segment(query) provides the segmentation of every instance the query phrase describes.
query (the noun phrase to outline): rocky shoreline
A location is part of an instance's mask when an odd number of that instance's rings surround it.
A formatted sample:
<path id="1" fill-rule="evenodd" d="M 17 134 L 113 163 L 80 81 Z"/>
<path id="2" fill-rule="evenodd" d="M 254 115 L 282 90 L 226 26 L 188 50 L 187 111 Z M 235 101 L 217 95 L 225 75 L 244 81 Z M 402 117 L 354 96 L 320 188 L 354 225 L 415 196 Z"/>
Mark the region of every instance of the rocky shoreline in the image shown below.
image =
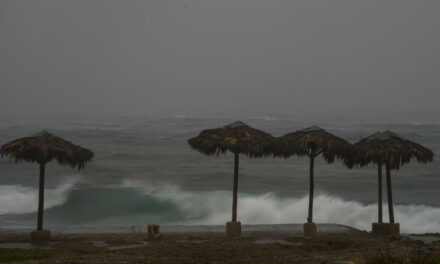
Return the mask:
<path id="1" fill-rule="evenodd" d="M 36 246 L 29 243 L 29 233 L 0 233 L 0 261 L 6 262 L 10 261 L 24 263 L 318 263 L 387 263 L 385 262 L 370 262 L 377 256 L 394 258 L 429 258 L 429 262 L 418 261 L 417 263 L 440 263 L 440 235 L 437 240 L 424 244 L 422 235 L 403 236 L 399 239 L 374 236 L 367 232 L 352 230 L 344 232 L 321 232 L 311 239 L 296 233 L 273 231 L 244 231 L 242 239 L 236 240 L 227 239 L 224 233 L 216 232 L 168 232 L 162 233 L 161 239 L 149 240 L 146 233 L 116 233 L 70 234 L 54 233 L 49 244 Z M 436 233 L 429 236 L 436 237 Z"/>

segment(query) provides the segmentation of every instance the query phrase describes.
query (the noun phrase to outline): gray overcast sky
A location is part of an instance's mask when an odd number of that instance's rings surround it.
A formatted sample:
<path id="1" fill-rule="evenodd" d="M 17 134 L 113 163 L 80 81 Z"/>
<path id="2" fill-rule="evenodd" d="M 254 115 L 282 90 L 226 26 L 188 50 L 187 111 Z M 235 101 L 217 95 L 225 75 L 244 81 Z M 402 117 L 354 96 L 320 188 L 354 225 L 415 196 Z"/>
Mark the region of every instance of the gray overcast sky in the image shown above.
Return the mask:
<path id="1" fill-rule="evenodd" d="M 354 113 L 414 111 L 440 111 L 440 1 L 436 0 L 343 0 L 322 1 L 306 0 L 291 1 L 263 0 L 176 0 L 136 1 L 42 0 L 36 1 L 0 0 L 0 115 L 29 114 L 42 114 L 53 111 L 64 113 L 106 113 L 165 115 L 203 115 L 218 114 L 222 115 L 307 112 L 316 113 Z"/>

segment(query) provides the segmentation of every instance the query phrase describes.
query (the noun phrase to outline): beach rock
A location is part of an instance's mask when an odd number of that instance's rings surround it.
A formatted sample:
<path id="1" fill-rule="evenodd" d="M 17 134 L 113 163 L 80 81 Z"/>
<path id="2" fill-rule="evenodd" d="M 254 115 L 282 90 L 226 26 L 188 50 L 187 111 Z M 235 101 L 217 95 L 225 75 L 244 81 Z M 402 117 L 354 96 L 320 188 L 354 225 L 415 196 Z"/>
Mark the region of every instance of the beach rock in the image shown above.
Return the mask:
<path id="1" fill-rule="evenodd" d="M 149 224 L 148 227 L 148 239 L 151 240 L 157 240 L 161 238 L 160 229 L 160 225 L 153 224 Z"/>

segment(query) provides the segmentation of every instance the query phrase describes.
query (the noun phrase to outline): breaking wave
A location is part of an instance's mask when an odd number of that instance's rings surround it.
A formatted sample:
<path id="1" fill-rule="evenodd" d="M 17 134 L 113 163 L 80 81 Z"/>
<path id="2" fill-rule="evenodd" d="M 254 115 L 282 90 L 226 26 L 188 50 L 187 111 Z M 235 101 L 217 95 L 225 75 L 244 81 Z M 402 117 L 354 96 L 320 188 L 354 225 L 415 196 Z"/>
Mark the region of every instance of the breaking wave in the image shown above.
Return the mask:
<path id="1" fill-rule="evenodd" d="M 35 212 L 37 209 L 38 193 L 38 189 L 31 187 L 19 185 L 0 185 L 0 215 L 13 214 L 22 214 Z M 61 185 L 54 189 L 45 189 L 45 204 L 44 208 L 46 209 L 63 204 L 68 196 L 70 191 L 80 179 L 79 175 L 78 177 L 74 177 L 69 181 Z"/>
<path id="2" fill-rule="evenodd" d="M 49 225 L 96 226 L 94 227 L 114 225 L 126 226 L 150 223 L 173 224 L 201 224 L 206 225 L 223 224 L 231 218 L 232 194 L 227 191 L 193 192 L 181 190 L 171 186 L 146 186 L 138 182 L 124 182 L 121 186 L 95 187 L 84 185 L 75 185 L 76 181 L 72 181 L 56 188 L 46 190 L 46 220 Z M 294 198 L 283 198 L 271 193 L 257 195 L 240 193 L 238 204 L 238 219 L 245 224 L 274 224 L 301 223 L 305 222 L 308 202 L 308 197 Z M 370 230 L 372 222 L 377 221 L 377 204 L 365 204 L 355 201 L 347 201 L 331 195 L 320 195 L 315 198 L 314 209 L 315 222 L 343 224 L 364 230 Z M 440 208 L 421 205 L 395 205 L 395 211 L 396 219 L 400 222 L 402 232 L 408 233 L 440 232 Z M 19 186 L 0 186 L 0 214 L 23 214 L 36 213 L 37 189 Z M 387 219 L 386 208 L 384 203 L 384 219 Z"/>

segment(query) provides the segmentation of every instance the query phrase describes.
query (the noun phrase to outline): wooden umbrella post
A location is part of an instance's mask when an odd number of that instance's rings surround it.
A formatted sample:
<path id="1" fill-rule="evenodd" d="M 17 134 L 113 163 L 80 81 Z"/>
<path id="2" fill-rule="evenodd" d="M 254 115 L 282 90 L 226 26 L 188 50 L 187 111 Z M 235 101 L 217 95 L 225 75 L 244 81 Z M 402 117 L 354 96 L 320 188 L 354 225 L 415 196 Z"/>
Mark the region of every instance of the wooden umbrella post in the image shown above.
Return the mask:
<path id="1" fill-rule="evenodd" d="M 238 185 L 238 181 L 239 159 L 239 153 L 237 152 L 235 153 L 234 154 L 234 175 L 233 194 L 232 215 L 232 221 L 227 223 L 227 237 L 230 238 L 240 238 L 241 236 L 241 224 L 237 219 L 237 207 Z"/>
<path id="2" fill-rule="evenodd" d="M 378 235 L 382 235 L 394 237 L 400 237 L 400 226 L 398 223 L 394 223 L 394 216 L 392 196 L 391 172 L 390 165 L 386 164 L 385 166 L 386 172 L 387 198 L 389 214 L 389 219 L 390 223 L 381 223 L 382 218 L 381 209 L 380 210 L 379 223 L 373 223 L 372 228 L 372 233 Z M 381 169 L 379 169 L 379 178 L 381 181 Z M 379 196 L 381 202 L 381 193 Z M 381 190 L 381 185 L 378 189 Z M 383 206 L 380 204 L 380 209 Z"/>
<path id="3" fill-rule="evenodd" d="M 382 165 L 380 164 L 378 164 L 378 223 L 382 223 L 383 220 L 382 215 Z"/>
<path id="4" fill-rule="evenodd" d="M 238 187 L 238 178 L 239 160 L 239 155 L 240 154 L 236 153 L 234 155 L 234 174 L 233 193 L 233 197 L 232 216 L 232 222 L 236 222 L 237 220 L 237 205 Z"/>
<path id="5" fill-rule="evenodd" d="M 391 170 L 389 166 L 387 164 L 386 167 L 386 174 L 387 192 L 387 196 L 389 215 L 389 219 L 390 223 L 394 223 L 394 213 L 393 208 L 392 191 L 391 174 Z"/>
<path id="6" fill-rule="evenodd" d="M 45 169 L 45 165 L 44 163 L 40 163 L 40 167 L 39 186 L 39 195 L 38 210 L 37 229 L 38 231 L 42 231 L 43 229 L 43 220 L 44 200 L 44 193 Z"/>
<path id="7" fill-rule="evenodd" d="M 314 182 L 314 162 L 315 156 L 314 158 L 313 153 L 310 157 L 310 161 L 309 180 L 309 199 L 308 216 L 307 221 L 308 223 L 312 223 L 313 221 L 313 210 Z"/>
<path id="8" fill-rule="evenodd" d="M 37 230 L 31 232 L 31 242 L 36 244 L 49 242 L 51 239 L 51 235 L 49 230 L 43 230 L 43 224 L 44 202 L 44 192 L 45 170 L 45 164 L 46 163 L 42 162 L 40 163 L 39 190 L 38 211 L 37 222 Z"/>
<path id="9" fill-rule="evenodd" d="M 310 152 L 309 156 L 310 158 L 309 179 L 309 201 L 308 214 L 307 223 L 304 223 L 303 229 L 304 231 L 304 236 L 310 237 L 315 235 L 317 230 L 316 225 L 313 221 L 313 210 L 314 188 L 314 162 L 316 155 L 315 147 L 310 148 Z"/>

